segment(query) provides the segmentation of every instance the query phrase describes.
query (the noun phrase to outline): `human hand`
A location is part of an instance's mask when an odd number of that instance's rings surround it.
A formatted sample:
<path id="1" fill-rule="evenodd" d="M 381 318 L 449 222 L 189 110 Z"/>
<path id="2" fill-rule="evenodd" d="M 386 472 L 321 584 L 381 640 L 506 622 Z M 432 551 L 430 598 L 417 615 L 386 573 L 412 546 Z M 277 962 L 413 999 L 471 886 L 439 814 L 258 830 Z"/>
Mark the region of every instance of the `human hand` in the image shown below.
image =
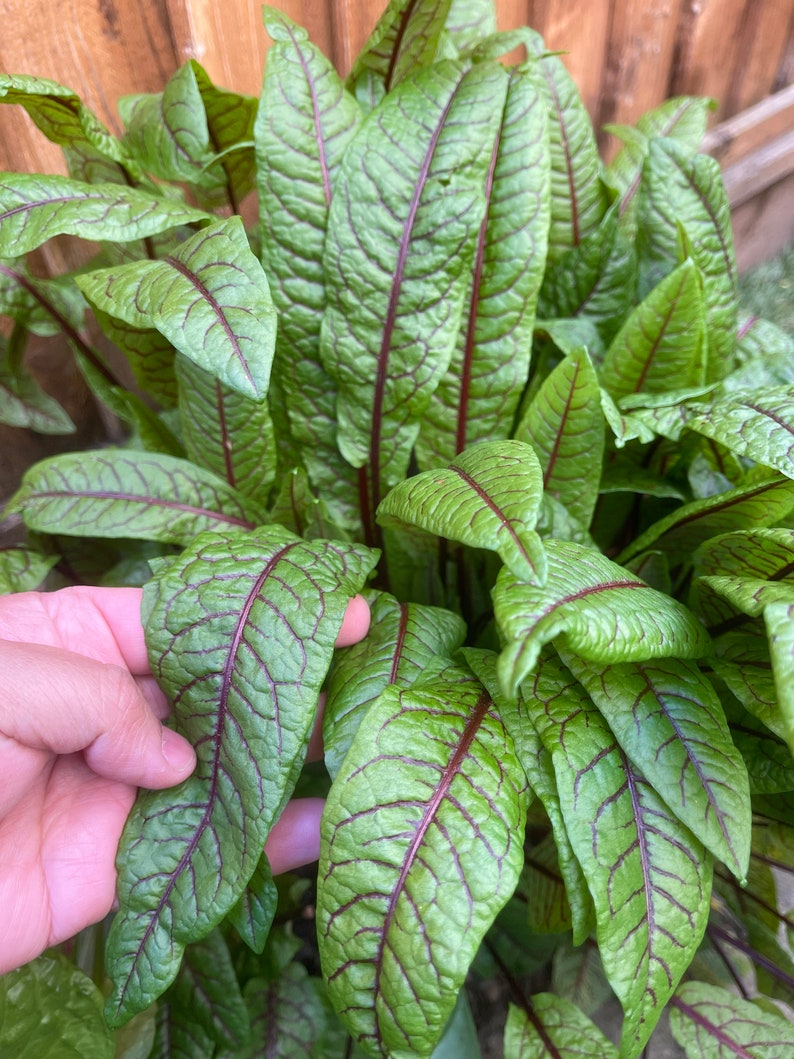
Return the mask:
<path id="1" fill-rule="evenodd" d="M 0 597 L 0 672 L 3 678 L 0 725 L 0 974 L 11 970 L 107 915 L 115 897 L 115 857 L 120 835 L 139 786 L 157 789 L 178 784 L 192 772 L 197 759 L 188 741 L 159 722 L 168 714 L 167 702 L 149 672 L 140 613 L 141 591 L 129 588 L 100 589 L 76 587 L 52 593 L 23 593 Z M 291 801 L 273 830 L 265 847 L 275 874 L 311 861 L 318 857 L 321 799 Z M 363 638 L 369 627 L 369 610 L 358 596 L 350 602 L 336 646 L 347 646 Z M 314 739 L 309 752 L 319 755 L 319 741 Z"/>

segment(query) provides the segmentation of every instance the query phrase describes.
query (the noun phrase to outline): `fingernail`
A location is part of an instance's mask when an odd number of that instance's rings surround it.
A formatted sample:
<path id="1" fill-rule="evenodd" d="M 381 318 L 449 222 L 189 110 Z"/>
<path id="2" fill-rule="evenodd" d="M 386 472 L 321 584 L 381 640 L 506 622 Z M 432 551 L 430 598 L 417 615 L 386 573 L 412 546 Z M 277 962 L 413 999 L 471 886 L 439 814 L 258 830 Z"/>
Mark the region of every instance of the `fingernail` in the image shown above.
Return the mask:
<path id="1" fill-rule="evenodd" d="M 163 756 L 170 766 L 179 772 L 191 772 L 195 766 L 195 753 L 189 742 L 171 729 L 164 726 L 162 740 L 162 752 Z"/>

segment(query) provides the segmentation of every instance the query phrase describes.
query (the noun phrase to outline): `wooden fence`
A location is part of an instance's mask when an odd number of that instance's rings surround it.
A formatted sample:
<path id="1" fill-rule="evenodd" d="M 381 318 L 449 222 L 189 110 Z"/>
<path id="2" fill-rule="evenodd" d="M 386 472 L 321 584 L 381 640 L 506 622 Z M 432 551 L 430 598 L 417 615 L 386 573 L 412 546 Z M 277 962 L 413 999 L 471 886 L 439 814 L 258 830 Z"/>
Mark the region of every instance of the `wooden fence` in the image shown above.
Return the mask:
<path id="1" fill-rule="evenodd" d="M 793 0 L 496 0 L 498 24 L 502 30 L 528 24 L 543 34 L 549 48 L 566 52 L 565 59 L 597 124 L 630 122 L 671 94 L 711 95 L 720 102 L 708 147 L 727 165 L 740 169 L 725 174 L 735 202 L 740 264 L 746 265 L 794 240 L 794 14 Z M 259 0 L 45 0 L 0 0 L 0 71 L 47 76 L 71 86 L 113 131 L 119 131 L 115 100 L 123 94 L 160 90 L 168 75 L 189 56 L 198 59 L 217 83 L 240 92 L 258 94 L 267 43 Z M 369 34 L 387 0 L 276 0 L 276 5 L 309 29 L 314 40 L 345 72 Z M 15 108 L 0 107 L 0 169 L 62 170 L 60 156 Z M 616 146 L 610 136 L 602 142 L 606 155 Z"/>

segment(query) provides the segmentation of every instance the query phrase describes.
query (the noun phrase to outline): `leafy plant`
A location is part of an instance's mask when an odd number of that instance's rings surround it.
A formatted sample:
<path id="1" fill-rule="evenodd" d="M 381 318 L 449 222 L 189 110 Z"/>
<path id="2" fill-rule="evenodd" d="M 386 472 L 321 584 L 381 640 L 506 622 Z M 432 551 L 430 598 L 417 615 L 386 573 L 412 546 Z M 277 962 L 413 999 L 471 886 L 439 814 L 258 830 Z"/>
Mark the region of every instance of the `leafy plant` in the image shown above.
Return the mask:
<path id="1" fill-rule="evenodd" d="M 794 872 L 794 523 L 794 342 L 768 321 L 739 318 L 730 215 L 717 163 L 698 152 L 710 101 L 674 98 L 618 133 L 625 145 L 608 167 L 600 161 L 590 120 L 563 64 L 530 29 L 498 34 L 486 0 L 392 0 L 345 83 L 297 25 L 271 7 L 263 15 L 272 43 L 259 101 L 216 88 L 192 60 L 158 94 L 121 101 L 126 133 L 114 139 L 67 88 L 38 78 L 3 76 L 0 91 L 65 151 L 70 177 L 5 174 L 0 181 L 0 308 L 14 321 L 0 373 L 3 421 L 44 431 L 67 431 L 67 415 L 22 366 L 30 334 L 64 334 L 94 395 L 128 426 L 123 445 L 51 458 L 31 467 L 7 509 L 28 527 L 28 543 L 0 550 L 0 583 L 6 592 L 82 578 L 145 585 L 143 615 L 153 671 L 173 703 L 173 723 L 198 746 L 198 770 L 178 789 L 140 794 L 118 851 L 119 907 L 106 944 L 107 1025 L 96 1017 L 98 992 L 63 956 L 46 957 L 2 981 L 0 1040 L 29 1030 L 41 988 L 79 993 L 48 1026 L 81 1025 L 94 1056 L 479 1055 L 466 989 L 495 974 L 508 984 L 505 1056 L 640 1055 L 667 1009 L 674 1035 L 690 1056 L 781 1056 L 794 1042 L 783 1004 L 792 1003 L 791 915 L 781 878 Z M 261 847 L 294 790 L 327 791 L 318 874 L 273 880 Z M 44 281 L 24 261 L 44 241 L 65 233 L 99 244 L 85 269 Z M 371 635 L 330 662 L 346 598 L 368 584 Z M 326 769 L 303 767 L 307 742 L 324 684 Z M 589 1016 L 610 992 L 624 1009 L 620 1042 L 610 1043 Z M 136 384 L 122 379 L 98 345 L 98 330 L 127 357 Z M 527 59 L 507 68 L 498 58 L 521 44 Z M 78 964 L 94 950 L 98 936 L 78 944 Z"/>

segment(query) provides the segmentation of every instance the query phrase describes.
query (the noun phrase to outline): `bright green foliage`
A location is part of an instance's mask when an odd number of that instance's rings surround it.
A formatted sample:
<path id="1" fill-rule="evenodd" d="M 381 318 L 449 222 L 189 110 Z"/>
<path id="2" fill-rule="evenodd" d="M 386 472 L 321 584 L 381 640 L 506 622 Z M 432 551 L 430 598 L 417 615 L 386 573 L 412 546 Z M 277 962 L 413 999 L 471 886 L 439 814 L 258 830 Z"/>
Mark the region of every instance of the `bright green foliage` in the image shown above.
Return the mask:
<path id="1" fill-rule="evenodd" d="M 271 45 L 259 99 L 218 88 L 193 59 L 157 92 L 120 101 L 124 133 L 114 138 L 68 88 L 34 77 L 0 75 L 0 101 L 23 106 L 44 135 L 63 148 L 69 176 L 0 175 L 0 312 L 10 320 L 0 355 L 0 423 L 67 435 L 72 420 L 27 370 L 29 337 L 64 336 L 94 398 L 124 424 L 113 446 L 55 456 L 31 467 L 4 512 L 16 536 L 0 550 L 0 593 L 87 583 L 144 586 L 143 616 L 152 672 L 171 703 L 171 723 L 197 746 L 198 768 L 179 788 L 139 794 L 118 848 L 118 907 L 103 962 L 87 938 L 74 960 L 110 985 L 103 1019 L 100 993 L 66 956 L 45 957 L 0 981 L 0 1053 L 138 1059 L 371 1058 L 479 1059 L 480 1048 L 467 994 L 483 975 L 508 981 L 512 1005 L 501 1004 L 507 1059 L 640 1056 L 665 1012 L 688 1057 L 783 1057 L 794 1043 L 774 1004 L 794 1001 L 793 919 L 778 881 L 794 869 L 794 339 L 766 320 L 739 318 L 730 212 L 718 164 L 698 150 L 712 101 L 685 97 L 667 101 L 618 133 L 624 148 L 604 167 L 589 116 L 563 63 L 529 27 L 499 33 L 491 0 L 391 0 L 345 81 L 301 27 L 272 6 L 263 10 Z M 319 870 L 273 878 L 264 845 L 292 795 L 326 797 Z M 61 235 L 89 239 L 97 256 L 81 271 L 43 279 L 24 255 Z M 368 637 L 334 652 L 348 597 L 362 590 L 372 612 Z M 623 1007 L 619 1041 L 607 1041 L 592 1021 L 606 997 Z M 306 760 L 323 695 L 324 762 Z M 533 998 L 523 992 L 525 972 L 547 982 Z M 519 46 L 527 57 L 510 67 L 500 59 Z M 89 341 L 97 326 L 116 353 Z"/>

